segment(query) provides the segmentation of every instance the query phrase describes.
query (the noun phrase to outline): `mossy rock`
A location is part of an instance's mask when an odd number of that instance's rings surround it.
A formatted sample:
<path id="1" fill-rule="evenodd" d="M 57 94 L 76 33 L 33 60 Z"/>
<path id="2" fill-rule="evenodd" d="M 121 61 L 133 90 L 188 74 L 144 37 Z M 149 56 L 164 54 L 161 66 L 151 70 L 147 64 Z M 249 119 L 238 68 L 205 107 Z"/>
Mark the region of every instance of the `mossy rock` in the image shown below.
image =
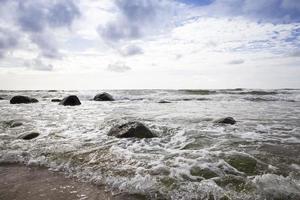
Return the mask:
<path id="1" fill-rule="evenodd" d="M 216 184 L 223 188 L 229 189 L 233 189 L 234 191 L 241 192 L 251 192 L 255 187 L 246 181 L 246 179 L 242 177 L 232 175 L 228 175 L 214 180 Z"/>
<path id="2" fill-rule="evenodd" d="M 243 172 L 247 175 L 253 175 L 257 174 L 257 160 L 249 156 L 240 154 L 234 154 L 236 155 L 231 155 L 225 158 L 225 161 L 238 170 L 238 171 Z"/>
<path id="3" fill-rule="evenodd" d="M 191 175 L 194 176 L 198 176 L 202 177 L 206 179 L 215 178 L 213 177 L 218 177 L 218 174 L 217 174 L 213 171 L 207 168 L 201 168 L 197 166 L 193 166 L 190 170 Z"/>
<path id="4" fill-rule="evenodd" d="M 160 182 L 161 182 L 163 186 L 169 189 L 176 188 L 177 184 L 176 186 L 176 179 L 169 177 L 162 177 L 161 179 L 160 177 Z"/>

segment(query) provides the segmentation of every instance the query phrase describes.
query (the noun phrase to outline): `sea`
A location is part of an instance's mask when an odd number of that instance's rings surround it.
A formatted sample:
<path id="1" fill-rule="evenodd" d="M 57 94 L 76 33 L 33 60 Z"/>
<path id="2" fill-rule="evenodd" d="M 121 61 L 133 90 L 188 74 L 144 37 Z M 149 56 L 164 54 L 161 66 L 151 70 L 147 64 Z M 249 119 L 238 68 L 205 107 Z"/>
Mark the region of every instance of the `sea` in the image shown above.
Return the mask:
<path id="1" fill-rule="evenodd" d="M 58 171 L 82 181 L 106 186 L 108 190 L 118 193 L 139 194 L 145 199 L 164 199 L 177 200 L 181 199 L 236 200 L 295 200 L 300 199 L 300 89 L 248 89 L 238 88 L 236 89 L 201 90 L 81 90 L 40 90 L 16 91 L 0 90 L 0 113 L 0 164 L 15 163 L 31 166 L 41 166 L 53 171 Z M 113 126 L 132 121 L 137 121 L 142 123 L 158 136 L 154 138 L 118 138 L 106 135 Z M 81 106 L 63 106 L 50 100 L 56 98 L 61 99 L 69 95 L 77 95 L 81 102 Z M 37 98 L 39 103 L 25 104 L 10 104 L 10 99 L 17 94 Z M 108 92 L 116 100 L 111 102 L 93 101 L 93 97 L 100 92 Z M 217 123 L 217 120 L 224 117 L 233 117 L 236 121 L 235 125 Z M 30 132 L 38 132 L 39 136 L 31 140 L 23 140 L 19 136 Z M 19 122 L 16 126 L 11 126 L 12 122 Z M 166 103 L 160 103 L 163 99 Z"/>

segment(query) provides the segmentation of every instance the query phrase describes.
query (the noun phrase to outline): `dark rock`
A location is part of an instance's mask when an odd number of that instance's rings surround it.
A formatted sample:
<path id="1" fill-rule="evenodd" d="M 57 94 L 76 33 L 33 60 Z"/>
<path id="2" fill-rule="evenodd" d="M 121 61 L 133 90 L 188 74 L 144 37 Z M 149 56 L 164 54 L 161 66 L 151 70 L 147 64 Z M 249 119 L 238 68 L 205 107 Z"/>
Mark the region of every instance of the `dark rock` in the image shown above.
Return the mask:
<path id="1" fill-rule="evenodd" d="M 139 122 L 129 122 L 121 125 L 118 125 L 112 128 L 111 129 L 108 133 L 109 136 L 114 136 L 120 138 L 128 138 L 132 137 L 139 138 L 152 138 L 157 136 L 149 130 L 146 126 Z"/>
<path id="2" fill-rule="evenodd" d="M 60 101 L 59 105 L 70 106 L 74 106 L 81 105 L 81 103 L 77 96 L 73 95 L 71 95 L 65 98 L 61 101 Z"/>
<path id="3" fill-rule="evenodd" d="M 63 100 L 59 99 L 52 99 L 51 102 L 61 102 Z"/>
<path id="4" fill-rule="evenodd" d="M 37 99 L 28 97 L 26 96 L 14 96 L 10 101 L 11 104 L 19 104 L 26 103 L 24 104 L 33 103 L 37 103 L 38 101 Z"/>
<path id="5" fill-rule="evenodd" d="M 225 117 L 227 118 L 222 118 L 215 121 L 215 123 L 225 124 L 229 124 L 233 125 L 237 122 L 236 121 L 234 118 L 230 117 Z"/>
<path id="6" fill-rule="evenodd" d="M 105 92 L 103 93 L 98 94 L 94 97 L 94 101 L 114 101 L 114 97 L 113 99 L 112 95 L 109 94 Z"/>
<path id="7" fill-rule="evenodd" d="M 0 97 L 0 100 L 4 100 L 4 98 Z"/>
<path id="8" fill-rule="evenodd" d="M 168 103 L 172 103 L 170 101 L 164 100 L 160 100 L 158 103 L 164 104 Z"/>
<path id="9" fill-rule="evenodd" d="M 19 139 L 28 140 L 34 139 L 35 138 L 39 136 L 40 134 L 36 132 L 27 132 L 29 133 L 20 134 L 22 135 L 18 136 Z"/>

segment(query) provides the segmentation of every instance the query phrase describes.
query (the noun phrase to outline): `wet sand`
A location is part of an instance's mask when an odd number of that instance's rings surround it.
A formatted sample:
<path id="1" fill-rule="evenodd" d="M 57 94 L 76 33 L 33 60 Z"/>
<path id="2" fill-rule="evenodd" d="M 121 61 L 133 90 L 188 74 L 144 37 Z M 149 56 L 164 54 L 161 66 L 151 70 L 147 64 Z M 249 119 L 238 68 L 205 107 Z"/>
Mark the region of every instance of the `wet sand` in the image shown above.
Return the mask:
<path id="1" fill-rule="evenodd" d="M 134 200 L 143 199 L 142 197 L 135 195 L 122 194 L 114 195 L 110 192 L 105 190 L 104 186 L 98 186 L 87 183 L 83 183 L 71 178 L 66 178 L 63 174 L 56 172 L 52 172 L 46 169 L 37 167 L 27 167 L 19 165 L 0 165 L 0 200 Z"/>

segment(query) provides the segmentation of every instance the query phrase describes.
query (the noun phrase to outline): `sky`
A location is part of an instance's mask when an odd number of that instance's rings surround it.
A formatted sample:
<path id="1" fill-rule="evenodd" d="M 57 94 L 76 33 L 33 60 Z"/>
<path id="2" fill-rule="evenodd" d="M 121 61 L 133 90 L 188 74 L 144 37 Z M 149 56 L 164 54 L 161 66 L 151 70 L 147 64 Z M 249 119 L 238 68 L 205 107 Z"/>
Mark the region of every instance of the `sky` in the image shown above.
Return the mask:
<path id="1" fill-rule="evenodd" d="M 0 89 L 148 89 L 161 89 L 258 88 L 300 88 L 300 0 L 294 0 L 0 0 Z"/>

